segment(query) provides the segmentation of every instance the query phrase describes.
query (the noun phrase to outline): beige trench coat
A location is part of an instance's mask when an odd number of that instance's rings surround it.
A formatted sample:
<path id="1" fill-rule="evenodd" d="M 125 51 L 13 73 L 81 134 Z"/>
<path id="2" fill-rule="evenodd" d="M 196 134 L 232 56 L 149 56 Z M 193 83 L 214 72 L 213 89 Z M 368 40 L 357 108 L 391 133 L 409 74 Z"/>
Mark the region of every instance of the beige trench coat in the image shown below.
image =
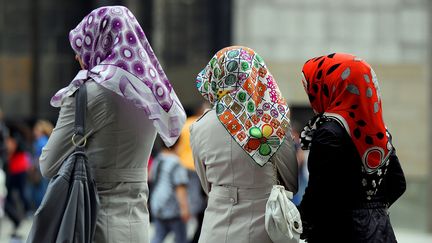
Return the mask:
<path id="1" fill-rule="evenodd" d="M 101 205 L 98 217 L 94 242 L 101 243 L 149 243 L 148 231 L 149 225 L 149 219 L 147 205 L 148 192 L 147 179 L 147 163 L 156 135 L 156 131 L 152 123 L 143 112 L 139 111 L 132 105 L 119 96 L 92 81 L 86 82 L 88 97 L 86 125 L 86 131 L 91 133 L 86 149 L 90 164 L 94 174 Z M 61 165 L 63 159 L 73 148 L 71 141 L 74 127 L 75 97 L 68 97 L 64 99 L 56 126 L 47 144 L 44 148 L 40 159 L 41 173 L 48 178 L 55 175 Z"/>
<path id="2" fill-rule="evenodd" d="M 210 196 L 205 214 L 199 243 L 272 243 L 265 229 L 265 206 L 274 181 L 274 172 L 272 164 L 268 163 L 261 167 L 235 142 L 217 118 L 215 110 L 211 110 L 191 126 L 191 143 L 197 172 L 200 178 L 203 189 Z M 287 189 L 295 193 L 298 185 L 297 172 L 297 162 L 293 140 L 289 136 L 284 142 L 272 159 L 276 163 L 283 182 Z"/>

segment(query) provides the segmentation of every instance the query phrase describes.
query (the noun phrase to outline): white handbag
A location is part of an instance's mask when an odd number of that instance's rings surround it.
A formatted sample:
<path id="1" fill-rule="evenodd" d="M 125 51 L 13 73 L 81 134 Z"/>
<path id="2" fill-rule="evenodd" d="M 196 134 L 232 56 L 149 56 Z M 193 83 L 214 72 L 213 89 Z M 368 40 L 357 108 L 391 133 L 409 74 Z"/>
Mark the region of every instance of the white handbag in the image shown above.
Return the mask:
<path id="1" fill-rule="evenodd" d="M 300 236 L 302 232 L 302 224 L 300 214 L 296 206 L 291 200 L 293 197 L 293 193 L 289 191 L 285 190 L 284 186 L 280 185 L 273 185 L 270 195 L 266 204 L 265 219 L 265 228 L 271 240 L 275 243 L 298 243 L 300 240 Z M 273 164 L 275 171 L 275 177 L 277 178 L 276 166 Z"/>

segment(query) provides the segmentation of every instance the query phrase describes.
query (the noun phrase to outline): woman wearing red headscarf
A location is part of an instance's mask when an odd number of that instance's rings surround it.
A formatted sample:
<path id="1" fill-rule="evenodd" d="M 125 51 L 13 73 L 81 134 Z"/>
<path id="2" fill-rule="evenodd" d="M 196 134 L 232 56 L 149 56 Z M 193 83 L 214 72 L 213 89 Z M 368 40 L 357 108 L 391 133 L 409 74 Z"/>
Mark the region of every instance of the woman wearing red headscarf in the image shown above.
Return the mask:
<path id="1" fill-rule="evenodd" d="M 310 149 L 308 164 L 310 175 L 308 186 L 300 206 L 304 231 L 303 237 L 309 242 L 397 242 L 386 210 L 404 193 L 406 187 L 404 175 L 391 140 L 391 136 L 384 123 L 382 115 L 381 96 L 377 78 L 372 68 L 365 61 L 348 54 L 336 53 L 311 59 L 303 67 L 303 84 L 316 115 L 303 130 L 301 137 L 303 149 Z"/>

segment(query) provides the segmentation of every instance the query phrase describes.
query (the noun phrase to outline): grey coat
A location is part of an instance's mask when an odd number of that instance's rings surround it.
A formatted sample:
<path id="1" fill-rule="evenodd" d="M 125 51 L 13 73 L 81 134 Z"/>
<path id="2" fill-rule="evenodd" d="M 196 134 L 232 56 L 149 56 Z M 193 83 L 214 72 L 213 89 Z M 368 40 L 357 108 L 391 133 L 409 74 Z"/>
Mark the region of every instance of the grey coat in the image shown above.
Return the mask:
<path id="1" fill-rule="evenodd" d="M 275 181 L 272 163 L 266 163 L 262 168 L 236 143 L 217 118 L 215 110 L 211 110 L 191 126 L 191 143 L 197 172 L 200 178 L 203 189 L 210 196 L 205 214 L 199 243 L 272 243 L 265 230 L 265 206 L 272 187 Z M 295 193 L 297 189 L 297 163 L 293 141 L 290 137 L 285 139 L 282 145 L 272 158 L 272 161 L 276 163 L 279 172 L 286 189 Z"/>
<path id="2" fill-rule="evenodd" d="M 156 135 L 156 130 L 145 114 L 116 94 L 90 80 L 86 82 L 88 98 L 86 124 L 86 131 L 90 133 L 86 148 L 89 161 L 96 183 L 101 206 L 98 216 L 96 231 L 94 242 L 108 243 L 127 242 L 150 242 L 148 233 L 149 223 L 147 204 L 148 193 L 147 178 L 147 164 Z M 63 160 L 74 149 L 71 141 L 74 125 L 75 99 L 71 97 L 66 97 L 63 102 L 56 126 L 47 144 L 43 149 L 40 159 L 40 165 L 42 174 L 47 177 L 53 177 L 58 170 Z"/>

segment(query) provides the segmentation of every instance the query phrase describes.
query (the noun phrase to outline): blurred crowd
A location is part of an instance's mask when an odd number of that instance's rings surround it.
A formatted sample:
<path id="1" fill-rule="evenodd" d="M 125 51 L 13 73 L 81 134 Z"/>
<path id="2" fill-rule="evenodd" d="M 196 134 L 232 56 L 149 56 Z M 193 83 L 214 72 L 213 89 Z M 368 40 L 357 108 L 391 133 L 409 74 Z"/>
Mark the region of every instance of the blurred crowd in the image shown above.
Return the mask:
<path id="1" fill-rule="evenodd" d="M 13 222 L 13 232 L 11 232 L 12 238 L 19 237 L 16 235 L 22 221 L 26 218 L 31 216 L 40 204 L 47 188 L 48 184 L 48 180 L 42 177 L 39 168 L 38 158 L 53 129 L 52 123 L 46 120 L 37 120 L 32 122 L 20 121 L 5 121 L 5 115 L 0 109 L 0 217 L 6 216 Z"/>

